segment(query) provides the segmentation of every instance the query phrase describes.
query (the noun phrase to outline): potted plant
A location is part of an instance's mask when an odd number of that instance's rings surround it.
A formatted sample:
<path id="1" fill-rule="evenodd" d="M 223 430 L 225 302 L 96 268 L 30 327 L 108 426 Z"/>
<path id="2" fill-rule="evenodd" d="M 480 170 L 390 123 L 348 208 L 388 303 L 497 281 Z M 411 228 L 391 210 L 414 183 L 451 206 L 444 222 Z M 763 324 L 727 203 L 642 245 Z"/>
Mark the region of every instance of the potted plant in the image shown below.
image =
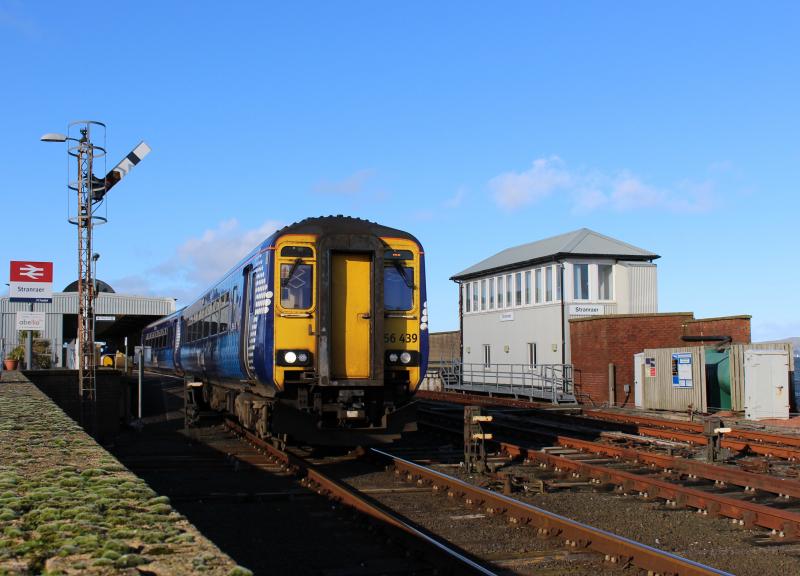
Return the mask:
<path id="1" fill-rule="evenodd" d="M 10 351 L 7 357 L 4 361 L 4 366 L 6 370 L 16 370 L 20 361 L 24 358 L 25 354 L 24 348 L 20 344 Z"/>

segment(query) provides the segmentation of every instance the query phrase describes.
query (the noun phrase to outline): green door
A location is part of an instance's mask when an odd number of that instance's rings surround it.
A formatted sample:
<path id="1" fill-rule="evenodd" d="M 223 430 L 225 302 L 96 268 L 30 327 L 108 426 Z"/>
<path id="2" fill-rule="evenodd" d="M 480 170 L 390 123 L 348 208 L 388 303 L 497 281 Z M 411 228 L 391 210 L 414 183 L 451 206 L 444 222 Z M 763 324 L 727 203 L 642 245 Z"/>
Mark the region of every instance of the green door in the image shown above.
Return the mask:
<path id="1" fill-rule="evenodd" d="M 705 348 L 705 359 L 707 394 L 707 401 L 709 410 L 731 410 L 731 404 L 730 349 L 719 351 L 713 348 Z"/>

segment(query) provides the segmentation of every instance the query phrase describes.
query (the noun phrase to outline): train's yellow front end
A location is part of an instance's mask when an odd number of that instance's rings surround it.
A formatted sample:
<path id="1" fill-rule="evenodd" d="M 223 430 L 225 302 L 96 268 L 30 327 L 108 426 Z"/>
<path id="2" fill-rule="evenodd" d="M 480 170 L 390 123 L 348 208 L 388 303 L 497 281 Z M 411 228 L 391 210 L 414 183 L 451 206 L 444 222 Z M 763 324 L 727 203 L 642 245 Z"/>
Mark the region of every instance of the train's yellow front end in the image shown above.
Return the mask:
<path id="1" fill-rule="evenodd" d="M 357 219 L 348 219 L 349 229 L 342 227 L 340 218 L 328 228 L 324 218 L 297 232 L 289 230 L 275 241 L 273 265 L 275 292 L 274 321 L 274 382 L 281 399 L 272 413 L 272 428 L 313 444 L 363 444 L 392 440 L 415 424 L 411 398 L 424 375 L 427 362 L 427 307 L 425 291 L 424 254 L 418 242 L 408 234 Z"/>

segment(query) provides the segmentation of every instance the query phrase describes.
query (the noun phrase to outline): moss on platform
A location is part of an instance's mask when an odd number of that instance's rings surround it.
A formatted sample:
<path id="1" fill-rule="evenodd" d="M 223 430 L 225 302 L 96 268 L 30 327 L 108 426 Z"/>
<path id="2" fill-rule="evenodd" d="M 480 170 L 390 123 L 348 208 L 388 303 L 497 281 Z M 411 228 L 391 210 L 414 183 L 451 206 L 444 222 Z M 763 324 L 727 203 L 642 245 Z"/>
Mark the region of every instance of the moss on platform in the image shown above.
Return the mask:
<path id="1" fill-rule="evenodd" d="M 0 388 L 0 576 L 23 574 L 140 574 L 136 567 L 147 565 L 146 572 L 160 575 L 194 573 L 215 575 L 245 572 L 203 536 L 182 516 L 174 511 L 166 497 L 158 495 L 102 448 L 45 395 L 18 373 L 4 373 Z"/>

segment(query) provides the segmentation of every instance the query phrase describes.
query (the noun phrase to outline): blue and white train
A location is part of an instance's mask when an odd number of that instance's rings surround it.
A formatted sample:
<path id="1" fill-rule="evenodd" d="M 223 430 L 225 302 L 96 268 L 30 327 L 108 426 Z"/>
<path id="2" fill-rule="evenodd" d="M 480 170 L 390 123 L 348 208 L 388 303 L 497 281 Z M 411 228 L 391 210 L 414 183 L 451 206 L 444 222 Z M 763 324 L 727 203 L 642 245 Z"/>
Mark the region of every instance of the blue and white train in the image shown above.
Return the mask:
<path id="1" fill-rule="evenodd" d="M 234 414 L 243 425 L 263 437 L 289 438 L 316 445 L 353 445 L 389 441 L 415 425 L 412 398 L 426 371 L 428 351 L 428 311 L 426 298 L 424 253 L 418 240 L 406 232 L 352 217 L 331 216 L 303 220 L 279 230 L 264 241 L 194 303 L 145 327 L 142 336 L 145 369 L 173 372 L 189 382 L 202 383 L 200 397 L 214 409 Z"/>

